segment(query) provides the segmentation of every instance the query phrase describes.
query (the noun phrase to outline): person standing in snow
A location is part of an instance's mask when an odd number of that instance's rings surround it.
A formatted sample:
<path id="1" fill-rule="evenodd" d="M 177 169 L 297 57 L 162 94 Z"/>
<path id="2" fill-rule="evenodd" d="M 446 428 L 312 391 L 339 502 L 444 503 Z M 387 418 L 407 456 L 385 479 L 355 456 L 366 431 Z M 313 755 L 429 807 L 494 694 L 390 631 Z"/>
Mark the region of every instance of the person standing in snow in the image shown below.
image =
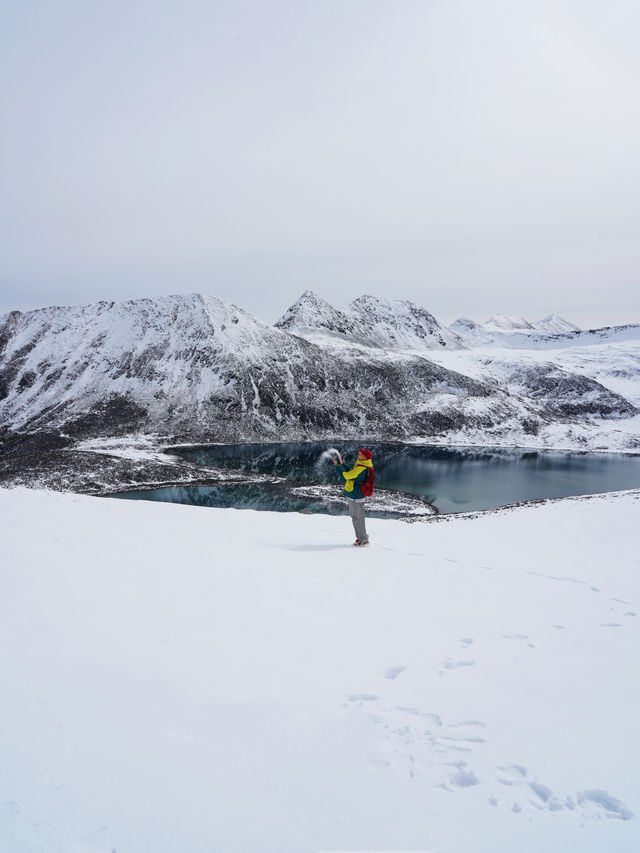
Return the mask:
<path id="1" fill-rule="evenodd" d="M 374 470 L 371 450 L 361 448 L 354 467 L 349 470 L 342 457 L 340 457 L 340 462 L 333 460 L 345 482 L 343 494 L 347 501 L 356 536 L 354 545 L 359 546 L 369 545 L 369 537 L 366 531 L 365 518 L 365 498 L 373 493 Z"/>

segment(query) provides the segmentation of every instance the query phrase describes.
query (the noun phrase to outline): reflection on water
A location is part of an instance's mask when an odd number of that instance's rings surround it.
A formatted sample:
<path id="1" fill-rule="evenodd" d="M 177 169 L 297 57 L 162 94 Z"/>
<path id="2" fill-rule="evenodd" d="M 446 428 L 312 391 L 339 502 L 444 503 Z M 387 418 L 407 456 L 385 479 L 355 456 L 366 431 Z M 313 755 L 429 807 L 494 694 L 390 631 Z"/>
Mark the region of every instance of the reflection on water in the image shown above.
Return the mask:
<path id="1" fill-rule="evenodd" d="M 323 512 L 327 511 L 320 502 L 301 499 L 285 493 L 280 489 L 274 490 L 267 484 L 253 484 L 234 484 L 219 486 L 178 486 L 124 493 L 116 496 L 126 498 L 165 501 L 197 506 L 212 507 L 253 509 L 257 510 Z"/>
<path id="2" fill-rule="evenodd" d="M 328 497 L 299 496 L 291 492 L 290 488 L 281 484 L 261 483 L 245 483 L 214 486 L 188 485 L 127 492 L 111 495 L 118 498 L 170 502 L 196 506 L 261 510 L 266 511 L 320 513 L 334 515 L 346 515 L 348 511 L 345 500 Z M 369 508 L 367 513 L 369 517 L 390 518 L 402 517 L 404 513 L 400 511 L 385 511 Z"/>
<path id="3" fill-rule="evenodd" d="M 491 508 L 526 500 L 612 491 L 640 486 L 640 457 L 615 454 L 588 454 L 507 450 L 484 448 L 450 448 L 393 444 L 372 444 L 377 488 L 396 490 L 428 500 L 442 512 L 456 512 Z M 333 464 L 319 458 L 329 445 L 325 443 L 289 444 L 260 444 L 181 448 L 175 452 L 204 466 L 275 475 L 299 482 L 336 483 L 336 473 Z M 344 444 L 338 448 L 349 464 L 356 460 L 358 444 Z M 220 492 L 235 489 L 235 498 L 249 494 L 253 486 L 219 486 Z M 297 499 L 280 494 L 274 501 L 284 501 L 280 508 L 297 509 Z M 234 506 L 234 492 L 228 492 L 228 498 L 219 494 L 217 499 L 230 501 L 215 505 Z M 254 508 L 269 509 L 260 498 Z M 327 511 L 323 508 L 314 510 L 305 505 L 306 511 Z"/>

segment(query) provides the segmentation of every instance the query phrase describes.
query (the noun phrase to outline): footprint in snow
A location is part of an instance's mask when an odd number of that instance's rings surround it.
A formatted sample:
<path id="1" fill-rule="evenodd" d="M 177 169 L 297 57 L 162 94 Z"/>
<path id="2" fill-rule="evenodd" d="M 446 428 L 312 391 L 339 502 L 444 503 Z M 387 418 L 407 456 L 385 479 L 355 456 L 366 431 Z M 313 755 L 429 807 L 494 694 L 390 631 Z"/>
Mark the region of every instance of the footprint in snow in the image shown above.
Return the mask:
<path id="1" fill-rule="evenodd" d="M 531 570 L 527 570 L 527 573 L 530 574 L 555 581 L 576 584 L 583 585 L 587 585 L 587 582 L 579 579 L 566 576 L 557 576 L 547 575 L 541 572 Z"/>
<path id="2" fill-rule="evenodd" d="M 380 735 L 369 760 L 379 769 L 409 778 L 421 777 L 423 781 L 451 792 L 478 784 L 480 780 L 475 771 L 468 763 L 473 757 L 476 749 L 486 749 L 485 724 L 477 720 L 461 720 L 445 721 L 437 714 L 413 707 L 399 706 L 380 707 L 373 714 L 363 704 L 349 706 L 359 713 L 364 713 Z"/>
<path id="3" fill-rule="evenodd" d="M 457 765 L 457 772 L 450 777 L 450 784 L 462 788 L 474 786 L 480 783 L 479 777 L 471 770 L 467 768 L 466 762 L 459 762 Z"/>
<path id="4" fill-rule="evenodd" d="M 394 680 L 401 674 L 405 671 L 406 667 L 402 665 L 392 666 L 385 670 L 384 674 L 384 678 L 387 679 Z"/>
<path id="5" fill-rule="evenodd" d="M 462 720 L 445 724 L 447 728 L 452 728 L 456 729 L 464 727 L 477 727 L 481 728 L 486 729 L 486 725 L 484 722 L 477 720 Z"/>
<path id="6" fill-rule="evenodd" d="M 560 794 L 551 787 L 532 776 L 528 768 L 515 762 L 499 766 L 481 775 L 473 768 L 475 750 L 486 752 L 489 742 L 479 734 L 486 734 L 486 724 L 477 720 L 445 721 L 437 714 L 406 706 L 380 708 L 374 714 L 364 707 L 362 700 L 377 698 L 370 694 L 352 694 L 348 700 L 358 703 L 351 706 L 358 713 L 365 713 L 381 734 L 369 761 L 381 772 L 398 774 L 412 779 L 417 777 L 453 795 L 468 788 L 482 786 L 489 806 L 506 808 L 513 813 L 531 816 L 540 813 L 572 812 L 579 820 L 619 819 L 628 820 L 634 818 L 633 812 L 623 803 L 604 789 L 580 790 L 571 794 Z"/>
<path id="7" fill-rule="evenodd" d="M 498 782 L 509 787 L 514 785 L 518 781 L 525 779 L 528 773 L 528 769 L 521 765 L 514 763 L 502 766 L 497 769 L 504 775 L 498 777 Z"/>
<path id="8" fill-rule="evenodd" d="M 398 706 L 395 710 L 402 714 L 408 714 L 414 717 L 419 717 L 421 722 L 425 722 L 431 725 L 439 728 L 443 728 L 443 721 L 439 715 L 429 712 L 424 712 L 412 706 Z"/>
<path id="9" fill-rule="evenodd" d="M 463 647 L 467 647 L 471 645 L 473 643 L 473 639 L 465 637 L 466 638 L 462 638 L 460 642 Z"/>
<path id="10" fill-rule="evenodd" d="M 456 659 L 449 657 L 444 660 L 439 670 L 440 674 L 447 670 L 451 670 L 456 669 L 462 667 L 468 667 L 476 665 L 474 660 L 466 660 Z"/>
<path id="11" fill-rule="evenodd" d="M 348 702 L 374 701 L 378 699 L 378 696 L 374 694 L 362 693 L 357 694 L 349 694 L 347 698 Z"/>
<path id="12" fill-rule="evenodd" d="M 534 781 L 529 783 L 529 787 L 540 802 L 533 801 L 534 806 L 539 807 L 541 802 L 543 808 L 547 807 L 549 811 L 559 811 L 563 809 L 563 805 L 550 788 L 537 782 Z"/>
<path id="13" fill-rule="evenodd" d="M 609 794 L 606 790 L 597 789 L 582 791 L 577 793 L 577 805 L 583 809 L 583 815 L 586 817 L 592 817 L 599 818 L 603 816 L 607 818 L 626 820 L 630 820 L 634 817 L 634 813 L 627 808 L 621 801 Z"/>
<path id="14" fill-rule="evenodd" d="M 521 813 L 526 809 L 531 813 L 530 808 L 540 811 L 557 812 L 565 810 L 575 812 L 581 819 L 598 819 L 605 818 L 627 820 L 634 817 L 633 813 L 620 801 L 604 790 L 598 789 L 579 791 L 573 795 L 558 795 L 549 786 L 528 778 L 528 769 L 517 763 L 498 767 L 497 782 L 509 790 L 508 794 L 504 791 L 506 806 L 516 813 Z M 493 795 L 500 803 L 500 792 L 496 791 Z"/>

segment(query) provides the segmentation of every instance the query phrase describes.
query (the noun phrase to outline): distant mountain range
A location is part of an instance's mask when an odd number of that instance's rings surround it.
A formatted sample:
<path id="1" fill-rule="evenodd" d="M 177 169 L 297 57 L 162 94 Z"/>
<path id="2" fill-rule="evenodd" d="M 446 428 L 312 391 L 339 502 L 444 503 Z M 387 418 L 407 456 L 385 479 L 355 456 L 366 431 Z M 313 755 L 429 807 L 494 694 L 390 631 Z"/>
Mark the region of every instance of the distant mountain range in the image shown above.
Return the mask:
<path id="1" fill-rule="evenodd" d="M 405 301 L 363 296 L 341 311 L 307 290 L 273 327 L 238 308 L 209 296 L 196 294 L 9 313 L 0 318 L 0 429 L 8 433 L 58 433 L 73 437 L 142 434 L 196 441 L 310 440 L 357 436 L 369 440 L 409 439 L 459 443 L 631 448 L 639 446 L 640 324 L 584 331 L 554 314 L 535 323 L 497 315 L 483 325 L 462 318 L 447 328 L 424 308 Z"/>
<path id="2" fill-rule="evenodd" d="M 495 328 L 503 330 L 517 330 L 528 329 L 554 333 L 558 333 L 576 331 L 580 331 L 580 327 L 568 321 L 562 317 L 556 314 L 551 314 L 537 321 L 530 323 L 525 318 L 515 318 L 500 314 L 496 314 L 487 320 L 484 325 L 490 328 Z"/>

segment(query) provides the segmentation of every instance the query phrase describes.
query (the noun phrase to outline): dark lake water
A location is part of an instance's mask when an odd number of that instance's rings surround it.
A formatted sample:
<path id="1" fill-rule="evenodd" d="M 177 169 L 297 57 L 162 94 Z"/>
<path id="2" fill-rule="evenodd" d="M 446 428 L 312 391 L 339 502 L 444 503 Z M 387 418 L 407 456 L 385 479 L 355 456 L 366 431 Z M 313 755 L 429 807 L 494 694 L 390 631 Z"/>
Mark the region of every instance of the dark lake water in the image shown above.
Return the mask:
<path id="1" fill-rule="evenodd" d="M 489 509 L 526 500 L 596 493 L 640 487 L 640 456 L 506 450 L 483 448 L 450 448 L 395 444 L 373 444 L 376 489 L 400 492 L 430 502 L 442 513 Z M 291 511 L 344 512 L 342 505 L 329 507 L 313 497 L 292 493 L 292 488 L 313 484 L 338 483 L 334 466 L 319 456 L 331 445 L 324 443 L 305 444 L 256 444 L 179 448 L 174 452 L 199 464 L 236 473 L 240 481 L 229 485 L 175 487 L 128 493 L 118 496 L 136 499 L 163 500 L 201 505 Z M 359 446 L 343 444 L 338 448 L 347 462 L 354 463 Z M 287 479 L 285 484 L 274 485 L 251 481 L 260 475 L 274 475 Z"/>

